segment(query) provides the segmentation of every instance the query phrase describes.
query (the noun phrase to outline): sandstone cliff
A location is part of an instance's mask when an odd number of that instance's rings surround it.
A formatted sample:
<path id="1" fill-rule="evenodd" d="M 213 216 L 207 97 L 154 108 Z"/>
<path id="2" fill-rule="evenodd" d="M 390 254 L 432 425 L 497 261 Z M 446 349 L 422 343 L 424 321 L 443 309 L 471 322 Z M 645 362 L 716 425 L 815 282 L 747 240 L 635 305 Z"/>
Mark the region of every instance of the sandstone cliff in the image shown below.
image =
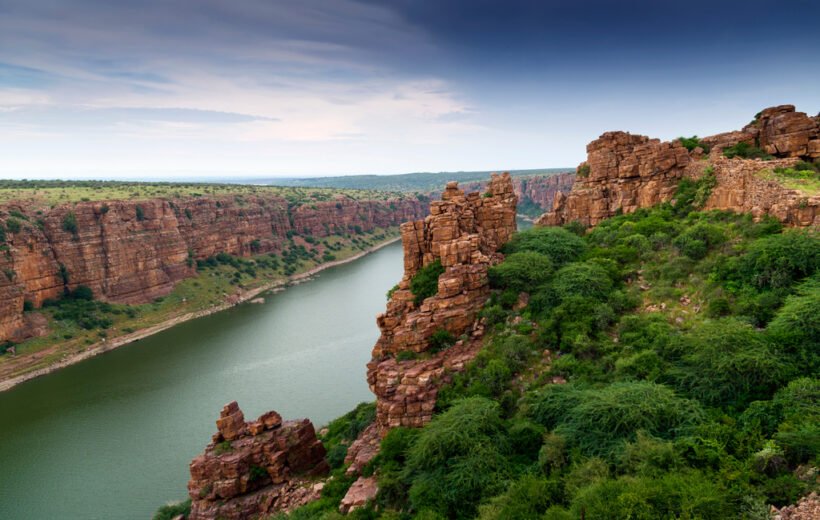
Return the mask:
<path id="1" fill-rule="evenodd" d="M 809 197 L 796 190 L 787 189 L 764 174 L 772 168 L 791 166 L 800 159 L 813 161 L 820 158 L 820 117 L 810 117 L 789 105 L 767 108 L 758 114 L 753 122 L 742 129 L 704 138 L 700 141 L 712 149 L 707 157 L 700 147 L 690 152 L 677 141 L 667 142 L 622 132 L 607 132 L 587 146 L 588 159 L 578 167 L 578 174 L 570 194 L 556 193 L 552 210 L 541 217 L 538 224 L 559 225 L 574 221 L 587 225 L 594 225 L 620 212 L 629 213 L 637 209 L 671 201 L 682 178 L 698 178 L 710 167 L 717 182 L 704 208 L 750 212 L 759 217 L 768 213 L 791 225 L 820 225 L 820 196 Z M 722 150 L 742 142 L 757 147 L 782 160 L 770 161 L 723 158 Z"/>
<path id="2" fill-rule="evenodd" d="M 567 172 L 549 175 L 538 175 L 526 177 L 513 177 L 512 180 L 514 192 L 518 198 L 517 212 L 530 215 L 533 211 L 537 215 L 551 210 L 555 196 L 558 192 L 566 194 L 571 190 L 575 179 L 575 172 Z M 461 187 L 465 192 L 486 190 L 488 182 L 479 182 L 462 183 Z"/>
<path id="3" fill-rule="evenodd" d="M 424 216 L 426 210 L 418 200 L 407 198 L 388 200 L 356 200 L 345 197 L 299 205 L 277 196 L 218 196 L 164 200 L 82 202 L 41 209 L 12 205 L 0 208 L 0 223 L 15 222 L 20 228 L 17 232 L 6 231 L 0 263 L 0 340 L 21 340 L 32 333 L 23 310 L 25 300 L 38 308 L 46 298 L 56 298 L 79 285 L 89 286 L 100 300 L 121 303 L 142 303 L 167 294 L 178 281 L 195 274 L 192 260 L 206 258 L 220 252 L 243 256 L 280 251 L 289 233 L 295 232 L 322 238 L 336 232 L 355 232 L 395 225 Z"/>
<path id="4" fill-rule="evenodd" d="M 476 316 L 489 295 L 488 267 L 501 259 L 498 251 L 509 239 L 516 229 L 515 218 L 516 200 L 510 175 L 493 176 L 483 197 L 477 192 L 466 194 L 453 183 L 448 184 L 441 201 L 431 203 L 430 214 L 425 220 L 403 224 L 401 228 L 404 251 L 404 276 L 388 302 L 386 312 L 376 319 L 382 334 L 373 350 L 373 361 L 368 364 L 368 382 L 377 399 L 377 424 L 383 429 L 398 426 L 421 426 L 431 418 L 437 389 L 436 381 L 445 369 L 463 365 L 464 359 L 453 361 L 449 357 L 460 358 L 466 346 L 446 350 L 429 360 L 405 363 L 396 362 L 395 355 L 407 351 L 420 353 L 430 349 L 430 335 L 439 330 L 445 330 L 456 337 L 473 332 Z M 445 271 L 439 278 L 437 293 L 416 305 L 410 286 L 411 279 L 422 267 L 439 260 Z"/>
<path id="5" fill-rule="evenodd" d="M 323 446 L 316 436 L 312 423 L 306 419 L 299 421 L 285 421 L 275 412 L 267 412 L 255 421 L 247 422 L 235 401 L 224 407 L 216 423 L 218 430 L 203 454 L 196 457 L 190 464 L 191 479 L 188 488 L 192 503 L 190 520 L 235 520 L 251 518 L 288 510 L 318 498 L 321 487 L 313 484 L 306 478 L 324 475 L 329 471 Z"/>

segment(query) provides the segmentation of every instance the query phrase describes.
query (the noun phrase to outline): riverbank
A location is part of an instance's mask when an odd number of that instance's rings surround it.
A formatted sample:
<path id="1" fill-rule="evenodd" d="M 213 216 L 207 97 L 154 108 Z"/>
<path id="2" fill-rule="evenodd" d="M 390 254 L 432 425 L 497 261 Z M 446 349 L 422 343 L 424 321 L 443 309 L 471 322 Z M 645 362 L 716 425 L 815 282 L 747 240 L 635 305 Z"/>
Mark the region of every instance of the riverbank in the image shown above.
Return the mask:
<path id="1" fill-rule="evenodd" d="M 321 264 L 301 273 L 295 274 L 286 278 L 265 283 L 257 287 L 238 291 L 226 297 L 223 303 L 204 309 L 175 316 L 159 323 L 151 326 L 118 336 L 109 340 L 104 338 L 100 341 L 91 345 L 83 351 L 71 354 L 45 367 L 40 368 L 0 381 L 0 392 L 6 391 L 26 381 L 52 373 L 58 370 L 153 335 L 185 322 L 220 312 L 247 301 L 253 299 L 264 292 L 303 282 L 325 269 L 352 262 L 400 240 L 400 236 L 396 236 L 349 257 Z"/>

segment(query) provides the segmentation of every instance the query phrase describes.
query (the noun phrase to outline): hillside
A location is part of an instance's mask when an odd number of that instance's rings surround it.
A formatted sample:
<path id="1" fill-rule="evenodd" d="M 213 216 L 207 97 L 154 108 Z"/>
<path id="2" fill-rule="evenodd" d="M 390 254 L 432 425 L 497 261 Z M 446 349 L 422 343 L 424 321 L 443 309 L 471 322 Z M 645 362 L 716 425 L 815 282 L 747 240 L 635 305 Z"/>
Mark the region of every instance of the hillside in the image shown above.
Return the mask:
<path id="1" fill-rule="evenodd" d="M 424 220 L 402 225 L 405 276 L 388 294 L 387 310 L 376 319 L 381 331 L 368 366 L 368 383 L 376 398 L 286 448 L 270 462 L 255 455 L 280 434 L 266 430 L 263 420 L 234 423 L 235 414 L 223 410 L 214 441 L 192 467 L 191 503 L 167 508 L 158 515 L 189 511 L 196 520 L 273 515 L 275 519 L 352 518 L 484 519 L 735 518 L 769 519 L 773 507 L 793 519 L 806 520 L 818 509 L 817 457 L 820 452 L 820 235 L 816 226 L 817 199 L 808 192 L 817 174 L 815 120 L 785 106 L 763 111 L 745 132 L 665 143 L 620 132 L 608 133 L 589 145 L 590 159 L 580 167 L 571 193 L 556 192 L 554 208 L 541 222 L 557 224 L 513 234 L 516 198 L 511 176 L 493 176 L 483 197 L 449 183 Z M 308 473 L 296 470 L 309 452 Z M 260 463 L 257 481 L 245 473 Z"/>
<path id="2" fill-rule="evenodd" d="M 486 181 L 491 172 L 487 171 L 471 171 L 469 172 L 424 172 L 393 175 L 356 175 L 346 176 L 263 180 L 259 182 L 280 186 L 303 187 L 318 187 L 342 189 L 360 189 L 426 193 L 440 190 L 445 183 L 451 181 L 462 183 L 481 181 Z M 512 177 L 541 177 L 548 176 L 571 170 L 570 168 L 546 168 L 527 170 L 514 170 L 508 171 Z"/>

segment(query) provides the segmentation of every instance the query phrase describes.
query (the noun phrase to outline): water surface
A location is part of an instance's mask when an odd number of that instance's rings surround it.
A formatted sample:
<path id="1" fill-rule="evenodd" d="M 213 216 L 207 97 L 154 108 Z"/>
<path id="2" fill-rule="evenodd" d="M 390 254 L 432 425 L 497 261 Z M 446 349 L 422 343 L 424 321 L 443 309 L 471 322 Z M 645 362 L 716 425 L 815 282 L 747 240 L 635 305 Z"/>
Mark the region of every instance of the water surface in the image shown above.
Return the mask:
<path id="1" fill-rule="evenodd" d="M 236 399 L 249 420 L 272 408 L 287 418 L 308 417 L 319 426 L 353 408 L 357 403 L 374 399 L 366 384 L 365 367 L 378 334 L 374 316 L 384 310 L 386 291 L 400 279 L 403 265 L 401 245 L 396 243 L 354 262 L 321 272 L 314 280 L 266 297 L 266 304 L 244 304 L 217 314 L 191 321 L 148 338 L 23 384 L 0 395 L 0 519 L 146 519 L 166 501 L 185 498 L 189 461 L 204 449 L 215 429 L 214 422 L 223 404 Z"/>

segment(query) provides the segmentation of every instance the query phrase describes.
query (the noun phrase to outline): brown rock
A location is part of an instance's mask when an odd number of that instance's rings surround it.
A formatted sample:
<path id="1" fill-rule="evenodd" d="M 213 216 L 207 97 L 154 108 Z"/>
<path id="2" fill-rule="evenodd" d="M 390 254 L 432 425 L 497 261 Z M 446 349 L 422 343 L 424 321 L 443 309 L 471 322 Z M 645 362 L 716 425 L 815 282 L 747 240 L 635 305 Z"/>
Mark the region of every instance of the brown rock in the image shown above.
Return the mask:
<path id="1" fill-rule="evenodd" d="M 372 476 L 370 477 L 359 477 L 351 486 L 341 502 L 339 508 L 342 513 L 346 514 L 356 509 L 364 506 L 370 501 L 374 500 L 378 492 L 378 486 L 376 478 Z"/>
<path id="2" fill-rule="evenodd" d="M 312 423 L 307 420 L 282 422 L 280 415 L 272 411 L 264 414 L 257 420 L 246 424 L 236 401 L 224 407 L 217 422 L 218 432 L 203 454 L 196 457 L 190 464 L 191 479 L 188 484 L 192 505 L 190 520 L 212 520 L 218 518 L 233 520 L 253 518 L 288 510 L 318 498 L 321 490 L 311 483 L 308 477 L 326 474 L 329 469 L 324 457 L 326 452 L 316 436 Z"/>

